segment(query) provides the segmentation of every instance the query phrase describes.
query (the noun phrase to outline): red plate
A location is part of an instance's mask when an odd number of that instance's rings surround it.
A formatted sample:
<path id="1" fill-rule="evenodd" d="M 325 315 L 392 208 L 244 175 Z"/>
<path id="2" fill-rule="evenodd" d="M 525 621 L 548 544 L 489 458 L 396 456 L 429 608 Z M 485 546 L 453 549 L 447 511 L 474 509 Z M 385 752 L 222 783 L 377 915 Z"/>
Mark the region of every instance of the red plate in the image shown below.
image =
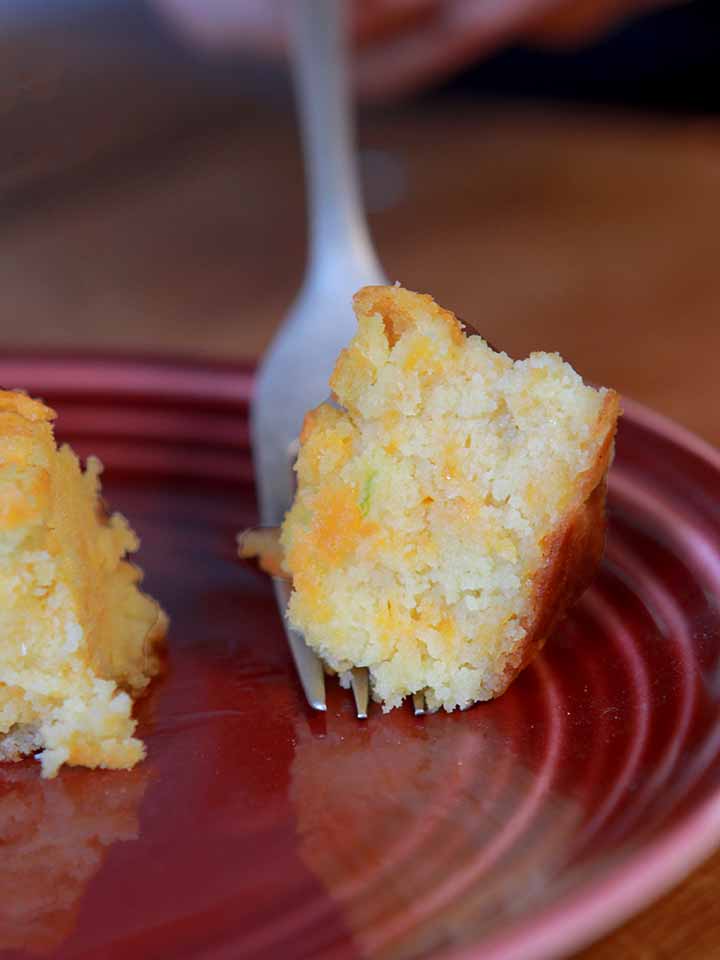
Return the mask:
<path id="1" fill-rule="evenodd" d="M 147 585 L 171 613 L 170 672 L 139 710 L 150 759 L 130 774 L 67 769 L 53 782 L 42 782 L 34 760 L 0 769 L 0 945 L 6 957 L 25 957 L 46 950 L 61 958 L 348 958 L 479 957 L 506 960 L 558 956 L 605 931 L 675 882 L 720 840 L 720 455 L 680 428 L 628 403 L 611 478 L 609 544 L 599 578 L 538 659 L 500 700 L 459 714 L 414 718 L 408 710 L 373 711 L 366 724 L 355 721 L 348 694 L 331 687 L 327 717 L 307 711 L 290 663 L 267 579 L 234 559 L 234 532 L 256 520 L 246 422 L 250 368 L 166 361 L 19 357 L 0 359 L 0 384 L 23 386 L 51 402 L 60 411 L 59 432 L 82 453 L 97 452 L 106 464 L 106 496 L 142 533 Z"/>

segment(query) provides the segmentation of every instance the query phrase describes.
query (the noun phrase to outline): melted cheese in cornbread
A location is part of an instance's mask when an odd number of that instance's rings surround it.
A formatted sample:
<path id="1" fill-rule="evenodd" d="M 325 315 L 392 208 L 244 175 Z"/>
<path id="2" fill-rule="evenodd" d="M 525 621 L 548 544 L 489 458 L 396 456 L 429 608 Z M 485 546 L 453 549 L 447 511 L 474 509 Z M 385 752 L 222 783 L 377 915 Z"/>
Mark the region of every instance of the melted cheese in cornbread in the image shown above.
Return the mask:
<path id="1" fill-rule="evenodd" d="M 38 750 L 44 776 L 54 776 L 63 762 L 91 767 L 130 768 L 145 755 L 142 742 L 133 737 L 132 696 L 141 692 L 159 669 L 157 649 L 166 630 L 166 618 L 157 605 L 137 588 L 142 573 L 123 558 L 138 548 L 137 538 L 121 515 L 106 518 L 99 497 L 101 464 L 91 457 L 84 473 L 70 447 L 56 448 L 52 429 L 53 411 L 23 394 L 0 390 L 0 739 L 0 759 L 11 759 Z"/>
<path id="2" fill-rule="evenodd" d="M 353 666 L 369 667 L 373 694 L 389 710 L 413 692 L 424 691 L 429 709 L 464 707 L 502 692 L 520 664 L 534 600 L 533 587 L 546 561 L 550 539 L 588 494 L 583 480 L 611 441 L 619 411 L 613 392 L 592 389 L 556 354 L 536 353 L 517 363 L 490 348 L 479 336 L 466 337 L 458 320 L 428 297 L 396 287 L 370 287 L 354 297 L 359 331 L 338 361 L 330 384 L 342 409 L 324 404 L 306 416 L 297 465 L 298 492 L 282 529 L 284 563 L 293 580 L 289 618 L 329 666 L 342 674 Z"/>

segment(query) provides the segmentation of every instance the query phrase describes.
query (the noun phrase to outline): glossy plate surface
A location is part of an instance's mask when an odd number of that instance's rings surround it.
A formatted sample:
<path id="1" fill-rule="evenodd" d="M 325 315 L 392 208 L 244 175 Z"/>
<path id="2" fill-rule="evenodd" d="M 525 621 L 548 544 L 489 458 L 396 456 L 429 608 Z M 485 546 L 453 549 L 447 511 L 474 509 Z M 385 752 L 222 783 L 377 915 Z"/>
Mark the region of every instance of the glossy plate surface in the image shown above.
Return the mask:
<path id="1" fill-rule="evenodd" d="M 267 579 L 234 558 L 234 534 L 256 520 L 246 417 L 252 370 L 238 366 L 68 357 L 0 357 L 0 385 L 25 387 L 59 409 L 59 436 L 104 460 L 106 497 L 140 531 L 147 587 L 171 613 L 170 671 L 140 708 L 141 733 L 149 747 L 149 760 L 131 773 L 66 770 L 53 782 L 40 781 L 34 760 L 0 768 L 0 949 L 4 957 L 123 958 L 395 958 L 436 957 L 532 960 L 566 953 L 608 929 L 682 877 L 720 838 L 720 455 L 644 409 L 627 404 L 609 489 L 611 523 L 607 554 L 598 579 L 538 659 L 500 700 L 460 714 L 414 718 L 408 708 L 356 722 L 349 696 L 330 682 L 328 715 L 309 715 L 293 673 Z"/>

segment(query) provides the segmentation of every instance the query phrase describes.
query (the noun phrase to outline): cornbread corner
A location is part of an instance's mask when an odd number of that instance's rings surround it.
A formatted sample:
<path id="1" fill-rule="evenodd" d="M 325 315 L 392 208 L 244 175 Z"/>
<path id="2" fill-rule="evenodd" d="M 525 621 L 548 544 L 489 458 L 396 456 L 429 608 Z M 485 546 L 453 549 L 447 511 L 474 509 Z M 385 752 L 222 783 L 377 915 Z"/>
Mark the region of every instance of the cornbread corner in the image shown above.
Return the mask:
<path id="1" fill-rule="evenodd" d="M 604 551 L 606 474 L 611 458 L 620 400 L 614 391 L 589 387 L 558 354 L 536 353 L 515 362 L 477 336 L 465 336 L 462 323 L 428 297 L 397 287 L 364 287 L 353 299 L 359 330 L 339 358 L 330 383 L 338 406 L 326 403 L 306 415 L 297 463 L 297 493 L 282 528 L 283 563 L 293 582 L 289 619 L 331 669 L 341 674 L 358 665 L 369 669 L 373 697 L 389 710 L 415 692 L 423 691 L 429 708 L 449 711 L 500 695 L 543 645 L 554 627 L 589 583 Z"/>
<path id="2" fill-rule="evenodd" d="M 138 539 L 121 515 L 106 516 L 100 497 L 101 462 L 91 457 L 84 472 L 70 447 L 56 448 L 52 426 L 54 411 L 20 392 L 0 391 L 0 760 L 14 760 L 37 752 L 44 777 L 54 777 L 62 764 L 128 770 L 144 757 L 144 745 L 134 735 L 133 698 L 141 693 L 161 667 L 160 651 L 169 621 L 158 605 L 138 589 L 142 572 L 123 558 L 138 549 Z"/>

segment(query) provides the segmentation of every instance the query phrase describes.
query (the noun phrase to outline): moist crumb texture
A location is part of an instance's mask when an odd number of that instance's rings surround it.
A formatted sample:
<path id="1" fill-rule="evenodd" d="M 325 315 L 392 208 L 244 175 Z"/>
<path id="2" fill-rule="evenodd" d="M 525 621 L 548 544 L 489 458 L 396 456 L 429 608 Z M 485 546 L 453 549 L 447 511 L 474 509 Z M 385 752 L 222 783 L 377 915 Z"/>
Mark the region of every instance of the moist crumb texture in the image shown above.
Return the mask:
<path id="1" fill-rule="evenodd" d="M 133 700 L 160 670 L 160 651 L 168 620 L 156 603 L 138 589 L 142 573 L 124 558 L 138 548 L 138 539 L 121 515 L 107 516 L 99 498 L 101 463 L 91 457 L 84 472 L 69 446 L 57 449 L 52 430 L 53 410 L 19 392 L 0 391 L 0 760 L 14 760 L 36 752 L 44 776 L 53 777 L 63 763 L 92 767 L 129 768 L 144 757 L 144 745 L 134 735 Z"/>
<path id="2" fill-rule="evenodd" d="M 397 287 L 366 287 L 354 297 L 358 332 L 338 361 L 330 384 L 339 407 L 326 403 L 306 415 L 297 465 L 297 494 L 282 528 L 284 566 L 294 581 L 288 616 L 330 668 L 341 675 L 355 665 L 369 667 L 373 697 L 390 710 L 413 692 L 423 691 L 429 708 L 451 710 L 499 695 L 542 645 L 554 626 L 591 579 L 603 551 L 605 482 L 620 407 L 615 392 L 590 388 L 558 354 L 536 353 L 518 362 L 490 348 L 479 336 L 467 336 L 455 316 L 428 297 Z"/>

